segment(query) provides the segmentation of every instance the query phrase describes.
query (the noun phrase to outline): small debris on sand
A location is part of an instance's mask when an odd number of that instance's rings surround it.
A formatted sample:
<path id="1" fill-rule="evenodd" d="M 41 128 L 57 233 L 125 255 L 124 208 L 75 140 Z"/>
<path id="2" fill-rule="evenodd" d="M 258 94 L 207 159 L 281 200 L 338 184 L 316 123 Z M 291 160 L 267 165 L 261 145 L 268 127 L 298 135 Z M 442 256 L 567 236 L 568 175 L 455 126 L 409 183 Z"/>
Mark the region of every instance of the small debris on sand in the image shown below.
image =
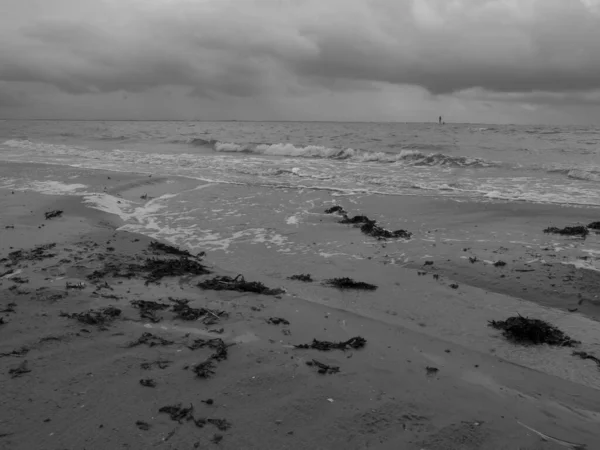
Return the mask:
<path id="1" fill-rule="evenodd" d="M 335 349 L 344 351 L 350 349 L 359 349 L 365 346 L 367 340 L 359 336 L 357 336 L 345 341 L 338 342 L 322 341 L 315 339 L 314 338 L 312 344 L 307 344 L 295 345 L 295 348 L 302 349 L 315 349 L 321 351 L 327 351 Z"/>
<path id="2" fill-rule="evenodd" d="M 45 213 L 45 219 L 48 220 L 52 219 L 56 217 L 60 217 L 63 213 L 63 211 L 61 210 L 54 210 Z"/>
<path id="3" fill-rule="evenodd" d="M 573 347 L 581 342 L 574 340 L 552 325 L 542 320 L 529 318 L 520 316 L 515 316 L 502 321 L 489 321 L 489 326 L 503 331 L 503 336 L 512 342 L 526 345 L 531 344 L 535 345 L 546 344 L 553 346 L 558 346 Z"/>
<path id="4" fill-rule="evenodd" d="M 339 366 L 331 366 L 320 362 L 314 359 L 311 360 L 313 361 L 308 361 L 307 360 L 306 365 L 311 366 L 316 366 L 318 369 L 318 373 L 321 374 L 330 374 L 339 373 L 340 369 Z"/>
<path id="5" fill-rule="evenodd" d="M 152 387 L 152 388 L 156 387 L 156 382 L 152 379 L 140 379 L 140 384 L 145 387 Z"/>
<path id="6" fill-rule="evenodd" d="M 221 431 L 225 431 L 229 429 L 232 425 L 227 420 L 223 419 L 210 419 L 210 418 L 205 421 L 215 426 Z"/>
<path id="7" fill-rule="evenodd" d="M 496 261 L 493 265 L 496 267 L 502 267 L 506 266 L 507 263 L 503 261 L 499 260 L 500 261 Z"/>
<path id="8" fill-rule="evenodd" d="M 267 323 L 274 325 L 279 325 L 281 324 L 286 325 L 290 325 L 290 322 L 287 320 L 283 318 L 272 317 L 267 320 Z"/>
<path id="9" fill-rule="evenodd" d="M 290 280 L 294 280 L 306 282 L 312 282 L 313 280 L 311 275 L 309 274 L 296 274 L 298 275 L 293 275 L 289 277 Z"/>
<path id="10" fill-rule="evenodd" d="M 597 357 L 586 352 L 581 351 L 583 352 L 573 352 L 573 356 L 577 356 L 581 358 L 581 359 L 588 360 L 588 359 L 593 361 L 597 364 L 599 369 L 600 369 L 600 358 Z"/>
<path id="11" fill-rule="evenodd" d="M 28 362 L 29 361 L 25 360 L 15 368 L 9 370 L 9 374 L 12 378 L 16 378 L 28 373 L 32 371 L 28 368 Z"/>
<path id="12" fill-rule="evenodd" d="M 205 308 L 193 308 L 188 305 L 190 300 L 183 299 L 168 298 L 176 304 L 172 306 L 172 311 L 176 313 L 176 318 L 181 320 L 190 321 L 194 321 L 204 317 L 203 322 L 207 325 L 212 325 L 218 322 L 222 318 L 228 315 L 225 311 L 213 310 Z"/>
<path id="13" fill-rule="evenodd" d="M 0 353 L 0 357 L 8 357 L 12 356 L 19 357 L 26 355 L 30 350 L 31 349 L 23 345 L 23 347 L 10 351 L 12 352 Z"/>
<path id="14" fill-rule="evenodd" d="M 128 347 L 133 347 L 141 345 L 148 345 L 149 347 L 160 346 L 165 346 L 174 344 L 174 341 L 167 340 L 148 332 L 144 332 L 137 340 L 132 342 L 128 344 Z"/>
<path id="15" fill-rule="evenodd" d="M 214 362 L 210 358 L 205 361 L 197 364 L 192 367 L 192 369 L 198 378 L 208 378 L 214 374 L 216 366 Z"/>
<path id="16" fill-rule="evenodd" d="M 85 287 L 85 283 L 81 282 L 66 282 L 66 289 L 84 289 Z"/>
<path id="17" fill-rule="evenodd" d="M 241 274 L 233 278 L 226 276 L 217 276 L 211 279 L 198 283 L 198 287 L 209 290 L 228 290 L 242 292 L 249 292 L 267 295 L 278 295 L 284 293 L 285 291 L 281 289 L 273 289 L 266 287 L 263 283 L 254 281 L 250 282 L 245 280 Z"/>
<path id="18" fill-rule="evenodd" d="M 335 287 L 339 289 L 346 289 L 369 290 L 376 290 L 378 286 L 364 282 L 359 282 L 347 277 L 337 278 L 330 279 L 325 281 L 324 284 L 330 286 Z"/>
<path id="19" fill-rule="evenodd" d="M 52 243 L 50 244 L 40 245 L 29 251 L 25 250 L 17 250 L 9 253 L 7 257 L 11 260 L 12 264 L 16 264 L 22 261 L 31 260 L 40 260 L 54 257 L 57 255 L 53 253 L 48 253 L 48 251 L 56 247 L 56 243 Z"/>
<path id="20" fill-rule="evenodd" d="M 571 226 L 562 228 L 553 227 L 549 227 L 544 229 L 544 233 L 548 233 L 564 235 L 573 236 L 580 236 L 584 237 L 588 235 L 589 231 L 587 227 L 583 226 Z"/>
<path id="21" fill-rule="evenodd" d="M 159 413 L 165 413 L 169 415 L 172 420 L 177 422 L 182 423 L 182 420 L 193 420 L 193 411 L 194 409 L 191 403 L 189 408 L 183 408 L 181 404 L 171 406 L 164 406 L 159 409 Z"/>

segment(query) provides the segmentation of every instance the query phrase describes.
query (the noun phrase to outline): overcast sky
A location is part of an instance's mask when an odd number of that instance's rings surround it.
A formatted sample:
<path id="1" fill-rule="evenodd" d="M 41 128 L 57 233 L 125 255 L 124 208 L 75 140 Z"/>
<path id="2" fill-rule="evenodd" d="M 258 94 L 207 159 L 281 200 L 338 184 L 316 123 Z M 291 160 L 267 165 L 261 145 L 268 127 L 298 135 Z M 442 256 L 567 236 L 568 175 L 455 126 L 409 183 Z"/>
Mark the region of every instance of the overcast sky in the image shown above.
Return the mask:
<path id="1" fill-rule="evenodd" d="M 441 115 L 451 122 L 548 123 L 598 123 L 600 119 L 600 0 L 0 0 L 0 118 L 174 119 L 430 121 Z"/>

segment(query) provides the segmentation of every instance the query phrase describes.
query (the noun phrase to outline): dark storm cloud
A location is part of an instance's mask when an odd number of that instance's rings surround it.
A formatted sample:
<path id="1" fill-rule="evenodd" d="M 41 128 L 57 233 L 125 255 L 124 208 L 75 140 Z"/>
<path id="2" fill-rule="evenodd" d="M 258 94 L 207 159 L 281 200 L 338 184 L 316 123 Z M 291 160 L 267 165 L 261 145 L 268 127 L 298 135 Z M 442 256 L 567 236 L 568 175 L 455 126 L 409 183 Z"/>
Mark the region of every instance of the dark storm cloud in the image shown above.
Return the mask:
<path id="1" fill-rule="evenodd" d="M 584 92 L 600 88 L 600 13 L 595 0 L 306 0 L 208 0 L 193 2 L 182 0 L 115 1 L 61 0 L 53 14 L 40 17 L 26 5 L 34 0 L 7 0 L 15 12 L 17 26 L 6 23 L 11 33 L 0 37 L 0 80 L 45 82 L 73 94 L 116 91 L 139 92 L 158 86 L 187 86 L 191 95 L 211 98 L 218 94 L 243 97 L 298 92 L 311 88 L 359 90 L 372 88 L 375 83 L 421 86 L 434 94 L 448 94 L 473 88 L 502 93 L 547 92 L 551 93 Z"/>

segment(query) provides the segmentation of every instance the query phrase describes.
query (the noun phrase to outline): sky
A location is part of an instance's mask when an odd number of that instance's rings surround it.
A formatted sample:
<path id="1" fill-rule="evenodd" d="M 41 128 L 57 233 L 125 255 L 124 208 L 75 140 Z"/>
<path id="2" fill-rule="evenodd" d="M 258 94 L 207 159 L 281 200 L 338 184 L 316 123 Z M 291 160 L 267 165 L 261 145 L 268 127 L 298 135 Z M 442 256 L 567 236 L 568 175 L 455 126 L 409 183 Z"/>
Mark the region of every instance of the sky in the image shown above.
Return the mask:
<path id="1" fill-rule="evenodd" d="M 598 124 L 600 113 L 600 0 L 0 0 L 0 118 L 183 120 L 317 120 L 350 121 L 433 121 L 441 114 L 447 122 Z"/>

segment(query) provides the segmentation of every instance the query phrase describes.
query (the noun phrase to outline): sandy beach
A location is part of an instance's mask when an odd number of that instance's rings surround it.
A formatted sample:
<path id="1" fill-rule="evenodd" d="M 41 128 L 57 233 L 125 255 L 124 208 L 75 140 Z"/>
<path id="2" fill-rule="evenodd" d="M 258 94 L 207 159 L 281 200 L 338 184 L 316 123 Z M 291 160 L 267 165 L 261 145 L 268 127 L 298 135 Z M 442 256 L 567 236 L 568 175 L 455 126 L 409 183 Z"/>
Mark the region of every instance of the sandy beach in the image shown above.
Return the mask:
<path id="1" fill-rule="evenodd" d="M 384 449 L 593 449 L 597 445 L 600 396 L 597 386 L 598 370 L 594 362 L 571 357 L 571 349 L 530 349 L 509 344 L 484 321 L 460 324 L 444 314 L 444 309 L 476 304 L 493 319 L 505 319 L 507 311 L 490 309 L 495 305 L 527 302 L 510 296 L 508 288 L 490 289 L 489 267 L 481 265 L 479 278 L 462 271 L 456 261 L 431 267 L 399 267 L 384 263 L 368 270 L 370 260 L 357 261 L 347 273 L 338 264 L 313 273 L 314 283 L 274 278 L 258 278 L 250 270 L 241 274 L 248 281 L 263 282 L 270 290 L 260 293 L 204 289 L 197 284 L 227 275 L 233 279 L 240 274 L 233 258 L 230 267 L 193 251 L 189 258 L 171 254 L 149 237 L 122 230 L 120 217 L 88 207 L 80 195 L 45 195 L 27 190 L 0 190 L 2 319 L 0 352 L 3 370 L 0 378 L 3 406 L 0 421 L 0 445 L 8 449 L 204 448 L 291 449 L 379 448 Z M 144 175 L 96 171 L 84 176 L 86 185 L 101 184 L 115 197 L 140 201 L 140 195 L 159 197 L 183 186 Z M 585 347 L 587 332 L 571 320 L 594 322 L 583 315 L 551 309 L 552 322 L 564 328 Z M 380 286 L 376 291 L 340 291 L 322 284 L 327 277 L 348 276 Z M 189 260 L 177 276 L 156 273 L 144 266 L 149 261 L 174 261 Z M 294 347 L 314 341 L 347 342 L 345 350 Z M 433 298 L 439 301 L 418 318 L 413 306 Z M 534 276 L 520 282 L 536 291 L 542 283 Z M 497 344 L 492 348 L 476 336 L 481 331 Z M 45 219 L 45 212 L 63 211 L 57 218 Z M 366 340 L 364 347 L 351 345 L 358 336 Z M 542 354 L 537 360 L 530 357 L 518 361 L 529 352 Z M 590 287 L 583 295 L 592 298 L 596 291 Z M 547 365 L 547 361 L 566 360 L 562 365 Z M 460 289 L 450 287 L 454 274 Z M 287 276 L 300 273 L 290 266 Z"/>

